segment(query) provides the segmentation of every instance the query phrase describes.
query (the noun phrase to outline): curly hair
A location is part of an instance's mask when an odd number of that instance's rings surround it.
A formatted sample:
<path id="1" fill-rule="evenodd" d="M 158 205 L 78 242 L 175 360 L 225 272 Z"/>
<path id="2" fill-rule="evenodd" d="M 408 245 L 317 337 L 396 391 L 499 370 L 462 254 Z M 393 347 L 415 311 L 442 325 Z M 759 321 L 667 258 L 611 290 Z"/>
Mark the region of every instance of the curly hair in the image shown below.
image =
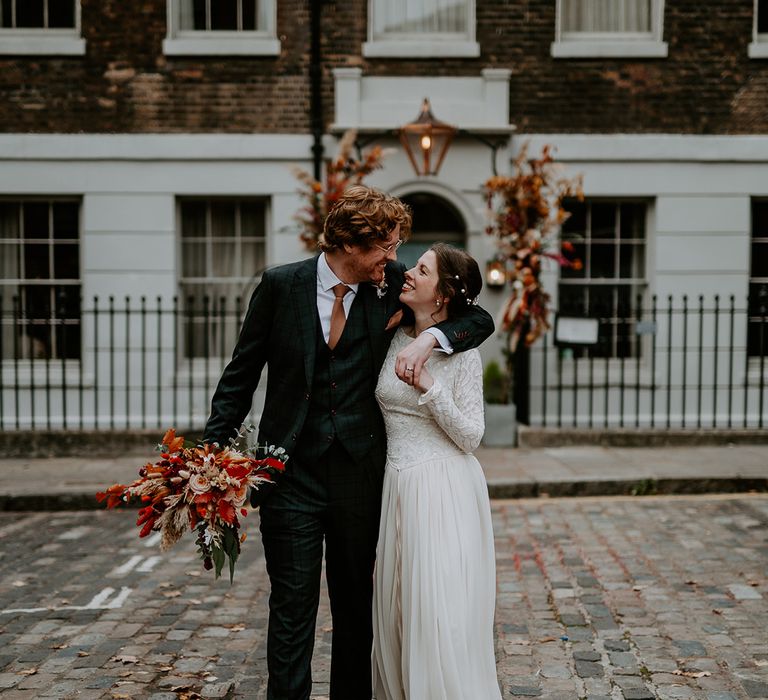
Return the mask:
<path id="1" fill-rule="evenodd" d="M 444 243 L 436 243 L 429 248 L 436 254 L 438 279 L 436 286 L 436 292 L 440 297 L 448 299 L 447 310 L 449 320 L 467 313 L 468 309 L 475 304 L 483 285 L 482 275 L 476 260 L 463 250 Z"/>
<path id="2" fill-rule="evenodd" d="M 342 248 L 346 245 L 356 245 L 365 248 L 370 248 L 379 241 L 386 241 L 395 227 L 400 224 L 400 239 L 407 240 L 411 232 L 412 216 L 410 207 L 399 199 L 382 191 L 362 185 L 354 185 L 347 189 L 333 207 L 326 218 L 322 237 L 319 246 L 322 251 L 328 252 Z"/>

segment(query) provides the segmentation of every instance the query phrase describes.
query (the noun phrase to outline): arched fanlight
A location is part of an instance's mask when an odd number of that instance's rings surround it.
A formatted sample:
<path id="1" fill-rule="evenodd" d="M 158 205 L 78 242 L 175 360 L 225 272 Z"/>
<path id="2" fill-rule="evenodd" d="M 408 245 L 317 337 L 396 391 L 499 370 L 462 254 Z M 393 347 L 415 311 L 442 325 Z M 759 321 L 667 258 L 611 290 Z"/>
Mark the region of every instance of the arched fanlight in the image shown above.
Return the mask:
<path id="1" fill-rule="evenodd" d="M 416 120 L 403 126 L 399 130 L 399 138 L 417 175 L 422 176 L 437 174 L 449 147 L 458 129 L 435 118 L 431 110 L 429 99 L 425 98 L 419 115 Z"/>

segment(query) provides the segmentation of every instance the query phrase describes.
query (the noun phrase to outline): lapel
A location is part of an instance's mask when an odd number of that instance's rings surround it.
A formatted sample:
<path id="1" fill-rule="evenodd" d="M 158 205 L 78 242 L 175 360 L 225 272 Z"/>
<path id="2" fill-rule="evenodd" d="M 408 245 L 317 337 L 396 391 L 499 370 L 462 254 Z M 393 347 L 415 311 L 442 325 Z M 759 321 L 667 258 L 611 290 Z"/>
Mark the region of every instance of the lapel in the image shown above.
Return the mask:
<path id="1" fill-rule="evenodd" d="M 386 299 L 378 299 L 375 287 L 371 284 L 362 282 L 359 288 L 362 298 L 365 322 L 367 326 L 367 333 L 371 347 L 371 351 L 377 367 L 379 363 L 379 356 L 382 352 L 382 341 L 387 318 L 386 313 L 387 308 Z"/>
<path id="2" fill-rule="evenodd" d="M 304 348 L 304 359 L 307 384 L 311 386 L 313 379 L 315 362 L 318 319 L 317 304 L 317 256 L 299 267 L 295 273 L 292 292 L 292 298 L 302 344 Z"/>

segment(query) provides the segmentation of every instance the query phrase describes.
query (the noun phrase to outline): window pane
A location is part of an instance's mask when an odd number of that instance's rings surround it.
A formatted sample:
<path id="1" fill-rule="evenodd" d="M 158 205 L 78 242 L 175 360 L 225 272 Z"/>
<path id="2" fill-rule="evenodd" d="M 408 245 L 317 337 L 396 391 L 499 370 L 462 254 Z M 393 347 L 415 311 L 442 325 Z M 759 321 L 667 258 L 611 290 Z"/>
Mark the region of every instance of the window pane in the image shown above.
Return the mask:
<path id="1" fill-rule="evenodd" d="M 622 32 L 650 32 L 652 27 L 651 18 L 651 0 L 562 0 L 562 14 L 561 25 L 564 32 L 587 32 L 592 33 L 607 32 L 611 33 Z"/>
<path id="2" fill-rule="evenodd" d="M 70 323 L 62 324 L 56 327 L 56 339 L 58 352 L 58 356 L 68 359 L 79 359 L 81 348 L 81 326 L 78 321 L 77 323 Z"/>
<path id="3" fill-rule="evenodd" d="M 11 2 L 2 2 L 0 5 L 0 27 L 5 28 L 12 28 L 12 13 Z"/>
<path id="4" fill-rule="evenodd" d="M 612 244 L 603 244 L 593 243 L 591 247 L 591 252 L 589 268 L 589 276 L 592 278 L 607 278 L 611 279 L 616 277 L 616 266 L 615 262 L 616 246 Z"/>
<path id="5" fill-rule="evenodd" d="M 199 238 L 204 239 L 206 235 L 206 203 L 201 201 L 189 201 L 181 204 L 181 234 L 182 238 Z"/>
<path id="6" fill-rule="evenodd" d="M 616 311 L 616 302 L 614 292 L 615 288 L 611 286 L 594 286 L 589 289 L 588 308 L 587 312 L 588 316 L 606 319 L 613 317 Z"/>
<path id="7" fill-rule="evenodd" d="M 748 356 L 757 357 L 768 354 L 768 283 L 751 283 L 749 290 L 749 318 L 747 336 Z"/>
<path id="8" fill-rule="evenodd" d="M 768 238 L 768 201 L 753 201 L 752 206 L 752 238 Z"/>
<path id="9" fill-rule="evenodd" d="M 619 246 L 620 259 L 619 266 L 619 276 L 622 278 L 632 278 L 639 279 L 644 278 L 644 255 L 645 249 L 643 245 L 631 244 L 627 244 Z"/>
<path id="10" fill-rule="evenodd" d="M 211 28 L 214 30 L 238 30 L 237 15 L 237 0 L 211 0 Z"/>
<path id="11" fill-rule="evenodd" d="M 15 203 L 8 203 L 0 202 L 0 239 L 16 239 L 20 238 L 19 221 L 19 206 Z"/>
<path id="12" fill-rule="evenodd" d="M 249 277 L 261 272 L 266 264 L 264 249 L 264 243 L 255 241 L 243 241 L 241 244 L 241 266 L 240 275 L 244 277 Z"/>
<path id="13" fill-rule="evenodd" d="M 23 205 L 24 231 L 24 239 L 45 239 L 49 238 L 48 222 L 49 204 L 45 203 L 36 203 L 28 202 Z"/>
<path id="14" fill-rule="evenodd" d="M 79 237 L 79 232 L 78 228 L 79 224 L 79 204 L 70 202 L 56 202 L 52 204 L 53 214 L 53 237 L 56 239 L 73 239 L 77 240 Z"/>
<path id="15" fill-rule="evenodd" d="M 210 205 L 211 213 L 211 235 L 215 238 L 235 238 L 235 216 L 236 206 L 234 202 L 215 202 Z"/>
<path id="16" fill-rule="evenodd" d="M 240 265 L 236 253 L 236 244 L 234 241 L 230 242 L 214 241 L 212 248 L 212 273 L 213 277 L 237 277 L 241 276 Z"/>
<path id="17" fill-rule="evenodd" d="M 757 15 L 757 29 L 758 33 L 768 33 L 768 0 L 758 0 Z"/>
<path id="18" fill-rule="evenodd" d="M 264 237 L 265 233 L 265 217 L 264 204 L 261 202 L 246 202 L 241 204 L 240 210 L 241 218 L 241 235 L 244 237 Z"/>
<path id="19" fill-rule="evenodd" d="M 178 0 L 180 4 L 180 25 L 182 30 L 193 30 L 204 31 L 208 29 L 206 9 L 206 0 Z"/>
<path id="20" fill-rule="evenodd" d="M 56 315 L 60 318 L 71 320 L 80 318 L 80 288 L 76 285 L 61 285 L 55 288 L 55 293 Z"/>
<path id="21" fill-rule="evenodd" d="M 24 278 L 28 280 L 41 279 L 51 279 L 49 252 L 50 254 L 50 245 L 47 243 L 26 243 L 24 246 Z"/>
<path id="22" fill-rule="evenodd" d="M 182 269 L 181 273 L 183 277 L 203 277 L 207 276 L 206 263 L 206 244 L 203 242 L 182 242 Z"/>
<path id="23" fill-rule="evenodd" d="M 564 223 L 562 229 L 564 234 L 578 235 L 583 237 L 586 235 L 587 219 L 587 204 L 582 202 L 575 201 L 565 202 L 565 209 L 572 214 Z M 564 237 L 571 238 L 569 235 Z"/>
<path id="24" fill-rule="evenodd" d="M 588 287 L 579 285 L 561 285 L 559 289 L 559 315 L 564 316 L 569 316 L 582 317 L 587 313 L 588 305 Z"/>
<path id="25" fill-rule="evenodd" d="M 23 287 L 23 304 L 26 318 L 44 321 L 50 319 L 52 311 L 51 299 L 52 291 L 52 287 L 45 285 L 31 285 Z"/>
<path id="26" fill-rule="evenodd" d="M 11 243 L 0 240 L 0 279 L 19 279 L 21 274 L 20 263 L 20 259 L 21 245 L 17 243 Z"/>
<path id="27" fill-rule="evenodd" d="M 645 221 L 645 205 L 641 203 L 625 203 L 620 206 L 620 237 L 623 239 L 644 239 Z"/>
<path id="28" fill-rule="evenodd" d="M 397 3 L 390 0 L 375 0 L 374 9 L 374 35 L 392 33 L 420 34 L 431 33 L 465 33 L 467 29 L 467 0 L 412 0 L 402 3 Z"/>
<path id="29" fill-rule="evenodd" d="M 44 27 L 44 4 L 43 0 L 15 0 L 16 10 L 16 26 L 31 28 L 33 27 L 40 28 Z M 4 4 L 9 0 L 5 0 Z"/>
<path id="30" fill-rule="evenodd" d="M 755 357 L 768 356 L 768 322 L 763 323 L 762 319 L 749 322 L 747 333 L 747 349 L 749 357 Z"/>
<path id="31" fill-rule="evenodd" d="M 48 0 L 48 26 L 52 28 L 75 28 L 75 0 Z"/>
<path id="32" fill-rule="evenodd" d="M 79 279 L 79 246 L 76 244 L 56 244 L 53 249 L 54 255 L 54 278 L 59 279 L 75 280 Z"/>
<path id="33" fill-rule="evenodd" d="M 257 4 L 258 0 L 242 0 L 243 29 L 249 31 L 253 31 L 257 29 L 257 23 L 256 19 L 257 15 Z"/>
<path id="34" fill-rule="evenodd" d="M 768 242 L 753 242 L 751 249 L 751 277 L 768 278 Z"/>
<path id="35" fill-rule="evenodd" d="M 591 207 L 591 219 L 590 234 L 592 238 L 607 238 L 611 239 L 616 237 L 616 205 L 613 203 L 593 203 Z"/>

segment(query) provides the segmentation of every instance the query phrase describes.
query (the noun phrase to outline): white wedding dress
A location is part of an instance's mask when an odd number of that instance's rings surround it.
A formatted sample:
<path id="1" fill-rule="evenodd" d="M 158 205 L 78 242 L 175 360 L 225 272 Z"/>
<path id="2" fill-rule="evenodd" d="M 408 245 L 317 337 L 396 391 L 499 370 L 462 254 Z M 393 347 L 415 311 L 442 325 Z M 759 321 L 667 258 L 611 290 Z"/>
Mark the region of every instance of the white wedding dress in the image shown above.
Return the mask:
<path id="1" fill-rule="evenodd" d="M 489 499 L 483 471 L 471 451 L 478 446 L 484 430 L 481 359 L 477 350 L 449 355 L 434 353 L 426 365 L 436 383 L 425 394 L 397 379 L 394 369 L 396 354 L 412 340 L 401 328 L 396 333 L 380 375 L 376 392 L 386 426 L 388 446 L 374 584 L 373 617 L 374 640 L 373 659 L 374 697 L 378 700 L 500 700 L 492 639 L 495 598 L 495 559 Z"/>

